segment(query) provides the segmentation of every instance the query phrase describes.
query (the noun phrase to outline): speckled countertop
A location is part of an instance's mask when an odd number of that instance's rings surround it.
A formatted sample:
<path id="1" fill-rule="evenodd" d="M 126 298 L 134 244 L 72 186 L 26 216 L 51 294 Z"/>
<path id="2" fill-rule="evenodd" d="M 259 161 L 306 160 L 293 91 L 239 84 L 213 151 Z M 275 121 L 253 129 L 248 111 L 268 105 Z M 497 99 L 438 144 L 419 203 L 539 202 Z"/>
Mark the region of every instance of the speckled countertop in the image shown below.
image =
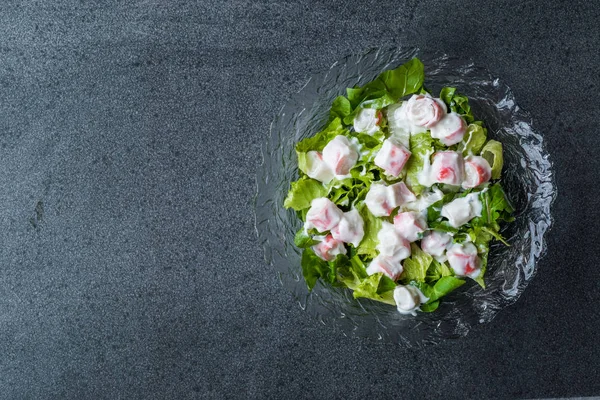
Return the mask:
<path id="1" fill-rule="evenodd" d="M 362 1 L 142 1 L 89 3 L 61 0 L 53 2 L 3 2 L 0 12 L 0 398 L 13 399 L 358 398 L 527 398 L 600 395 L 600 312 L 600 277 L 597 223 L 600 208 L 598 174 L 600 169 L 598 120 L 600 9 L 593 1 L 549 2 L 412 1 L 400 2 Z M 559 195 L 553 209 L 555 224 L 549 236 L 549 252 L 540 264 L 538 274 L 517 303 L 501 312 L 492 323 L 475 328 L 467 338 L 419 350 L 340 336 L 306 316 L 264 264 L 254 231 L 252 199 L 260 146 L 279 107 L 314 74 L 348 54 L 374 46 L 403 43 L 471 59 L 511 85 L 521 106 L 532 113 L 535 129 L 543 134 L 554 164 Z"/>

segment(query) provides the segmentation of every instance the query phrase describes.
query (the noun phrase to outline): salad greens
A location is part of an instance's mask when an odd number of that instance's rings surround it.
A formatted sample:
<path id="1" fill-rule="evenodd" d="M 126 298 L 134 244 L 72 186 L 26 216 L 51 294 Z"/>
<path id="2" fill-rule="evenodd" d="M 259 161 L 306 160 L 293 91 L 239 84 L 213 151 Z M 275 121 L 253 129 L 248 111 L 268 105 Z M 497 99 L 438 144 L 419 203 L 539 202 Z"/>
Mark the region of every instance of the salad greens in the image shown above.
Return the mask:
<path id="1" fill-rule="evenodd" d="M 384 223 L 391 223 L 398 210 L 394 210 L 389 217 L 375 217 L 364 202 L 373 182 L 393 183 L 402 182 L 416 195 L 436 191 L 441 193 L 440 198 L 424 210 L 429 230 L 450 232 L 453 243 L 471 243 L 476 247 L 481 263 L 481 273 L 473 280 L 485 288 L 485 273 L 491 240 L 497 240 L 508 245 L 500 232 L 500 223 L 513 221 L 513 210 L 499 181 L 503 166 L 502 143 L 488 139 L 488 133 L 482 121 L 476 121 L 471 111 L 468 98 L 452 87 L 442 87 L 439 97 L 450 112 L 458 113 L 467 125 L 463 140 L 453 146 L 445 146 L 428 131 L 411 134 L 409 140 L 410 157 L 400 176 L 391 179 L 373 161 L 384 141 L 392 135 L 387 119 L 388 107 L 403 100 L 408 95 L 429 93 L 424 87 L 424 65 L 415 58 L 397 68 L 384 72 L 371 82 L 361 87 L 347 88 L 345 96 L 338 96 L 332 103 L 329 120 L 321 131 L 297 143 L 296 152 L 298 159 L 299 179 L 293 182 L 284 203 L 284 207 L 293 209 L 304 223 L 313 199 L 328 197 L 343 213 L 356 208 L 364 224 L 364 235 L 358 246 L 346 243 L 346 254 L 339 254 L 331 261 L 326 261 L 317 255 L 312 247 L 328 232 L 320 233 L 313 229 L 300 229 L 294 239 L 295 245 L 303 249 L 301 265 L 306 284 L 311 291 L 319 280 L 328 285 L 346 287 L 352 290 L 355 298 L 365 298 L 396 306 L 393 293 L 398 283 L 417 287 L 427 299 L 420 308 L 424 313 L 437 310 L 442 298 L 467 282 L 465 278 L 457 276 L 446 260 L 440 260 L 422 250 L 418 241 L 410 244 L 411 256 L 402 262 L 403 271 L 396 282 L 381 273 L 367 274 L 367 266 L 378 254 L 378 233 Z M 419 179 L 425 164 L 429 164 L 431 155 L 439 150 L 454 150 L 465 156 L 481 156 L 490 164 L 492 182 L 470 189 L 436 183 L 430 188 Z M 310 151 L 321 151 L 338 134 L 345 137 L 360 147 L 360 157 L 347 175 L 334 177 L 329 183 L 323 183 L 306 175 L 312 170 Z M 456 228 L 442 214 L 442 206 L 473 193 L 477 194 L 482 206 L 481 215 Z M 353 125 L 356 115 L 363 109 L 375 109 L 382 114 L 378 131 L 373 134 L 355 132 Z"/>

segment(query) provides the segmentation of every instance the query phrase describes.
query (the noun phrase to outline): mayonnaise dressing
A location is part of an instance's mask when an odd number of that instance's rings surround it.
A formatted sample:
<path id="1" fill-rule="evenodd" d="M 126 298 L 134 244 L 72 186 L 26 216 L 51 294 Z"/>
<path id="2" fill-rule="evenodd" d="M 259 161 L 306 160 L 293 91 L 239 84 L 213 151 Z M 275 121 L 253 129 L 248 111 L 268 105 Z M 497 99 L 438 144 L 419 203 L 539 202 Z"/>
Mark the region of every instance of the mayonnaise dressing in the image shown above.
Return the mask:
<path id="1" fill-rule="evenodd" d="M 419 309 L 420 305 L 430 300 L 416 287 L 411 285 L 398 285 L 394 290 L 393 296 L 396 303 L 398 312 L 402 314 L 407 314 L 416 315 L 416 311 Z"/>
<path id="2" fill-rule="evenodd" d="M 475 217 L 480 217 L 483 207 L 479 197 L 480 192 L 472 193 L 461 198 L 456 199 L 442 207 L 441 215 L 448 219 L 449 223 L 452 227 L 457 228 L 465 224 Z"/>

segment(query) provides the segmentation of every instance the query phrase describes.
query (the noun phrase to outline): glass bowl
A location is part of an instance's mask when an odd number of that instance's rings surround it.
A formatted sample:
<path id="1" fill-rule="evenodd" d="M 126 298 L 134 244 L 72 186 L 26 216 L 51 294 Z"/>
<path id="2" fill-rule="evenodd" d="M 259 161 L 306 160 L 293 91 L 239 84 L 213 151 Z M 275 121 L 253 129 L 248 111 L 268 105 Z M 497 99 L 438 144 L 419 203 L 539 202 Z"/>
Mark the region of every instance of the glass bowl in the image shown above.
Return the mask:
<path id="1" fill-rule="evenodd" d="M 391 341 L 412 347 L 465 336 L 473 325 L 491 321 L 498 311 L 516 301 L 536 272 L 536 264 L 546 251 L 544 236 L 552 224 L 550 208 L 556 195 L 551 163 L 543 145 L 543 137 L 532 130 L 530 116 L 518 107 L 510 89 L 484 69 L 462 60 L 443 55 L 429 55 L 414 49 L 385 48 L 371 50 L 361 55 L 353 55 L 333 64 L 329 70 L 315 76 L 283 106 L 271 125 L 269 134 L 262 148 L 262 161 L 257 173 L 257 191 L 255 199 L 256 229 L 267 262 L 277 273 L 283 286 L 291 291 L 301 307 L 324 324 L 329 324 L 346 335 L 372 338 Z M 505 159 L 502 183 L 516 210 L 516 221 L 505 225 L 502 232 L 510 244 L 510 248 L 494 241 L 491 247 L 485 289 L 470 281 L 457 291 L 444 298 L 438 310 L 432 313 L 420 313 L 416 316 L 399 314 L 394 307 L 369 300 L 354 299 L 350 290 L 318 283 L 310 293 L 303 279 L 300 264 L 301 251 L 293 243 L 294 234 L 302 224 L 293 211 L 284 209 L 283 202 L 292 181 L 298 179 L 295 143 L 319 131 L 327 120 L 329 109 L 334 98 L 345 93 L 345 88 L 365 84 L 387 69 L 394 68 L 416 56 L 425 64 L 425 85 L 435 96 L 443 86 L 452 86 L 469 97 L 474 117 L 485 122 L 489 137 L 503 142 Z"/>

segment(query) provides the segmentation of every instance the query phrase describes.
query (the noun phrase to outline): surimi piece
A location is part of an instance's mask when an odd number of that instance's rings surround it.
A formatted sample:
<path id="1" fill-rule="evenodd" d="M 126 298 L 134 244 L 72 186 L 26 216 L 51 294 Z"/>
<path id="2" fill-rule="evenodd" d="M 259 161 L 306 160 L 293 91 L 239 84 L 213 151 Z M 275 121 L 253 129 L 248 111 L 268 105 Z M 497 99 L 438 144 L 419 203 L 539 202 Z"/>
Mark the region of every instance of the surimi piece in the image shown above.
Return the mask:
<path id="1" fill-rule="evenodd" d="M 478 255 L 476 247 L 471 243 L 466 243 L 462 244 L 455 244 L 450 247 L 447 252 L 448 263 L 457 276 L 467 276 L 472 278 L 476 278 L 480 275 L 481 261 Z"/>
<path id="2" fill-rule="evenodd" d="M 431 179 L 435 182 L 456 186 L 461 185 L 464 173 L 464 161 L 462 155 L 453 151 L 439 151 L 433 154 L 433 161 L 431 167 Z"/>
<path id="3" fill-rule="evenodd" d="M 477 156 L 467 156 L 464 161 L 464 180 L 461 186 L 466 189 L 476 187 L 491 180 L 491 168 L 488 162 L 485 158 Z"/>
<path id="4" fill-rule="evenodd" d="M 393 225 L 383 220 L 382 226 L 377 236 L 379 242 L 376 248 L 379 251 L 380 255 L 388 257 L 394 261 L 399 262 L 409 257 L 411 254 L 410 242 L 401 236 L 395 229 Z"/>
<path id="5" fill-rule="evenodd" d="M 330 233 L 321 242 L 314 246 L 313 245 L 313 250 L 317 256 L 326 261 L 331 261 L 335 259 L 338 254 L 346 254 L 346 249 L 343 242 L 335 239 Z"/>
<path id="6" fill-rule="evenodd" d="M 356 163 L 358 159 L 358 153 L 354 147 L 346 137 L 342 135 L 338 135 L 331 140 L 329 142 L 324 148 L 322 154 L 323 160 L 336 175 L 344 175 L 348 174 L 350 170 Z"/>
<path id="7" fill-rule="evenodd" d="M 418 126 L 430 128 L 438 124 L 444 117 L 446 113 L 446 106 L 444 102 L 439 99 L 435 99 L 428 95 L 414 95 L 406 102 L 406 107 L 405 114 L 409 121 Z"/>
<path id="8" fill-rule="evenodd" d="M 307 160 L 307 169 L 306 173 L 310 178 L 315 179 L 323 183 L 327 184 L 333 179 L 335 174 L 323 160 L 322 154 L 316 151 L 310 151 L 306 154 Z"/>
<path id="9" fill-rule="evenodd" d="M 354 119 L 353 125 L 356 132 L 361 133 L 366 133 L 372 135 L 379 130 L 378 124 L 379 124 L 381 117 L 381 112 L 375 109 L 367 108 L 362 108 L 357 114 Z"/>
<path id="10" fill-rule="evenodd" d="M 311 206 L 306 216 L 306 228 L 309 229 L 315 228 L 319 232 L 325 232 L 330 230 L 335 227 L 339 223 L 343 216 L 343 212 L 332 202 L 324 197 L 315 199 L 311 202 Z"/>
<path id="11" fill-rule="evenodd" d="M 395 229 L 400 235 L 410 242 L 413 242 L 421 238 L 423 233 L 427 228 L 427 222 L 423 216 L 419 213 L 410 211 L 399 213 L 394 217 L 394 225 Z"/>
<path id="12" fill-rule="evenodd" d="M 399 176 L 406 163 L 411 156 L 411 152 L 407 149 L 398 141 L 390 138 L 385 140 L 382 145 L 374 160 L 375 165 L 383 169 L 387 175 L 394 178 Z"/>
<path id="13" fill-rule="evenodd" d="M 364 223 L 362 218 L 356 209 L 352 209 L 351 211 L 344 213 L 340 221 L 331 231 L 332 236 L 336 239 L 346 243 L 350 243 L 357 247 L 362 240 L 364 235 Z"/>
<path id="14" fill-rule="evenodd" d="M 467 128 L 467 125 L 465 121 L 459 114 L 453 112 L 448 114 L 438 122 L 438 123 L 431 127 L 431 136 L 440 140 L 444 145 L 449 146 L 456 144 L 462 141 Z"/>
<path id="15" fill-rule="evenodd" d="M 445 252 L 450 244 L 452 243 L 452 237 L 448 233 L 440 231 L 434 230 L 426 233 L 421 241 L 421 249 L 432 256 L 437 257 L 443 257 Z"/>
<path id="16" fill-rule="evenodd" d="M 398 262 L 394 261 L 388 257 L 380 255 L 373 259 L 369 265 L 366 270 L 368 275 L 372 275 L 381 272 L 386 276 L 393 280 L 397 280 L 403 271 L 402 265 Z"/>
<path id="17" fill-rule="evenodd" d="M 404 182 L 400 182 L 389 186 L 381 183 L 373 183 L 365 199 L 365 203 L 372 214 L 378 217 L 389 216 L 394 209 L 406 203 L 417 200 L 415 196 L 406 186 Z"/>

